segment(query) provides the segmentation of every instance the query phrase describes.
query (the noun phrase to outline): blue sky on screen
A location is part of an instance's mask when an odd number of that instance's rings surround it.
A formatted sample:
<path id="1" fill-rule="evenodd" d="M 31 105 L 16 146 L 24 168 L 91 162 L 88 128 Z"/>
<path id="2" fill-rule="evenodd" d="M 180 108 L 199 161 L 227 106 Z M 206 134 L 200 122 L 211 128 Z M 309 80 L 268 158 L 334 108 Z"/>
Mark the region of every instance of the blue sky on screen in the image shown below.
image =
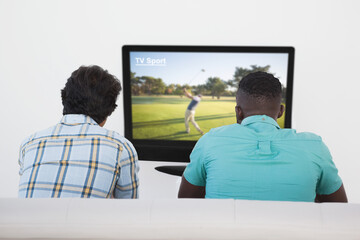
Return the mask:
<path id="1" fill-rule="evenodd" d="M 288 54 L 284 53 L 205 53 L 153 52 L 130 52 L 130 65 L 131 71 L 136 73 L 136 76 L 151 76 L 157 78 L 161 78 L 167 85 L 172 84 L 186 84 L 193 85 L 204 84 L 209 77 L 218 77 L 226 81 L 232 79 L 235 72 L 236 67 L 250 68 L 251 65 L 264 66 L 271 65 L 269 72 L 274 73 L 279 79 L 284 86 L 286 86 L 286 82 L 288 59 Z"/>

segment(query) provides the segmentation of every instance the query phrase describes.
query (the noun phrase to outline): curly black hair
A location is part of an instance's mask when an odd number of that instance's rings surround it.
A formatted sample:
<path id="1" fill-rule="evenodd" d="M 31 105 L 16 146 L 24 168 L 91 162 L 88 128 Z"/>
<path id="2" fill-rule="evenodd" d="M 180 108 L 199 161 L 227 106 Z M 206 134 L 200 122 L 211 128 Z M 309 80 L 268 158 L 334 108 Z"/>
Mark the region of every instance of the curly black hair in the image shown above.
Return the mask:
<path id="1" fill-rule="evenodd" d="M 94 65 L 92 66 L 82 66 L 73 72 L 65 85 L 64 89 L 61 90 L 62 103 L 64 107 L 63 110 L 63 114 L 83 114 L 89 116 L 99 124 L 105 120 L 114 111 L 117 106 L 116 103 L 117 97 L 121 90 L 121 85 L 118 79 L 99 66 Z"/>
<path id="2" fill-rule="evenodd" d="M 275 77 L 271 74 L 264 72 L 255 72 L 247 75 L 239 82 L 239 86 L 238 93 L 240 92 L 244 93 L 260 102 L 275 99 L 281 97 L 282 89 L 281 83 L 280 83 L 279 79 Z"/>

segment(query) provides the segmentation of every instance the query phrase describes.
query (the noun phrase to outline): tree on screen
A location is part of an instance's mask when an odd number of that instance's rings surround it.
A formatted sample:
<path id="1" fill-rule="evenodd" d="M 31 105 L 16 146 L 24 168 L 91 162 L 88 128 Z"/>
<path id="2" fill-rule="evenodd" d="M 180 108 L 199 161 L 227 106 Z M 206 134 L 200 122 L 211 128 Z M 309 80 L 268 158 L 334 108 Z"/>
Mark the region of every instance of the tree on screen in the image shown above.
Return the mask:
<path id="1" fill-rule="evenodd" d="M 131 84 L 131 88 L 132 94 L 137 96 L 143 94 L 143 86 L 142 88 L 143 83 L 142 79 L 139 77 L 134 76 L 137 74 L 135 72 L 131 72 L 130 75 Z"/>
<path id="2" fill-rule="evenodd" d="M 154 79 L 154 82 L 152 90 L 152 94 L 158 94 L 156 95 L 164 94 L 166 89 L 166 85 L 162 80 L 161 78 L 158 78 Z"/>
<path id="3" fill-rule="evenodd" d="M 192 90 L 194 94 L 197 94 L 208 95 L 208 90 L 206 85 L 204 84 L 200 84 L 198 85 L 192 86 Z"/>
<path id="4" fill-rule="evenodd" d="M 165 94 L 170 95 L 172 95 L 174 92 L 176 87 L 175 84 L 171 84 L 167 86 L 166 87 Z"/>
<path id="5" fill-rule="evenodd" d="M 220 99 L 220 97 L 225 91 L 227 86 L 225 82 L 220 79 L 219 77 L 209 77 L 207 81 L 205 85 L 206 85 L 206 88 L 210 91 L 212 98 L 217 97 L 217 99 Z"/>
<path id="6" fill-rule="evenodd" d="M 165 93 L 166 87 L 165 83 L 163 82 L 161 78 L 156 78 L 149 76 L 143 76 L 139 78 L 143 81 L 142 88 L 144 89 L 144 93 L 149 95 L 156 94 L 156 95 L 163 94 Z"/>
<path id="7" fill-rule="evenodd" d="M 179 85 L 181 84 L 176 84 L 175 89 L 173 93 L 175 95 L 177 95 L 181 97 L 183 96 L 183 86 Z"/>

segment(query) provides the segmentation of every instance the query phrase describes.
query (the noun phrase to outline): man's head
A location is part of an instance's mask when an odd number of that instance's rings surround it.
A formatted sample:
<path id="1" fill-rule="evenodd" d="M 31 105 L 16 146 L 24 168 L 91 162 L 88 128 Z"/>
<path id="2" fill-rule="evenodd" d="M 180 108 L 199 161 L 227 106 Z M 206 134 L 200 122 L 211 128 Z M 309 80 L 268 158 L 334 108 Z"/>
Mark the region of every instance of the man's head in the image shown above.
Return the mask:
<path id="1" fill-rule="evenodd" d="M 284 105 L 281 104 L 281 92 L 282 94 L 281 84 L 278 79 L 271 74 L 263 72 L 254 72 L 256 73 L 251 73 L 244 77 L 239 83 L 239 87 L 237 93 L 236 100 L 237 104 L 236 109 L 236 113 L 238 124 L 245 118 L 254 115 L 266 115 L 275 119 L 281 117 L 284 111 Z"/>
<path id="2" fill-rule="evenodd" d="M 93 66 L 82 66 L 73 72 L 65 85 L 64 89 L 61 90 L 62 103 L 64 107 L 63 110 L 63 114 L 83 114 L 89 116 L 99 124 L 104 122 L 111 114 L 117 106 L 116 103 L 117 97 L 121 89 L 121 85 L 118 79 L 100 67 L 95 65 Z"/>

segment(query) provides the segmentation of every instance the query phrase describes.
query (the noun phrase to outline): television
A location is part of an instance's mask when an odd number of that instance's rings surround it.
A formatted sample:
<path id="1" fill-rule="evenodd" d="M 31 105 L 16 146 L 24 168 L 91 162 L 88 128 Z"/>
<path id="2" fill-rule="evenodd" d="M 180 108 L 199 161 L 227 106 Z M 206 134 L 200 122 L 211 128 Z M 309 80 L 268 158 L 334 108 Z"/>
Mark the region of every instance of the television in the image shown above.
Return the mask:
<path id="1" fill-rule="evenodd" d="M 197 140 L 202 136 L 202 132 L 206 134 L 210 129 L 225 125 L 236 123 L 235 108 L 235 98 L 238 82 L 248 73 L 258 71 L 264 71 L 274 74 L 280 81 L 283 87 L 282 100 L 285 107 L 285 115 L 277 121 L 282 128 L 291 128 L 292 97 L 294 65 L 294 47 L 248 46 L 169 46 L 147 45 L 124 45 L 122 51 L 125 137 L 133 143 L 137 151 L 140 160 L 175 162 L 189 162 L 189 156 Z M 201 100 L 197 105 L 194 119 L 201 131 L 197 131 L 195 125 L 189 123 L 190 129 L 185 128 L 185 112 L 191 100 L 185 95 L 184 88 L 192 96 L 200 96 Z"/>

